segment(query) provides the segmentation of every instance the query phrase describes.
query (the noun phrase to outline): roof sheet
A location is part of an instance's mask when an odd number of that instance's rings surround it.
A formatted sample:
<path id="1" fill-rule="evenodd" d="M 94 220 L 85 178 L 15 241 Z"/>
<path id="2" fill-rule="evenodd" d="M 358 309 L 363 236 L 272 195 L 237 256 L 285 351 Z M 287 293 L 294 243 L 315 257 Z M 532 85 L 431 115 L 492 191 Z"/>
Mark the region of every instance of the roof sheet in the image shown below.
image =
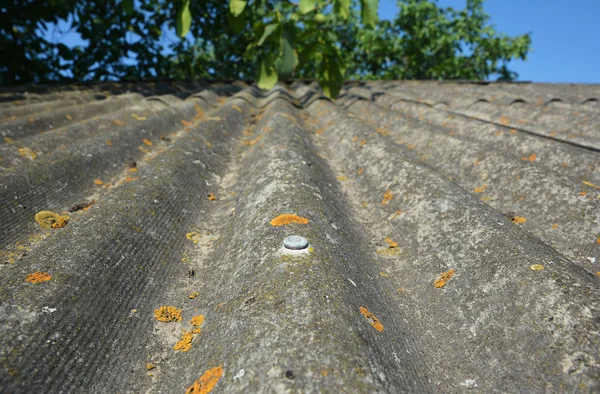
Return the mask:
<path id="1" fill-rule="evenodd" d="M 567 392 L 600 390 L 600 106 L 600 87 L 579 85 L 487 84 L 389 81 L 348 83 L 335 103 L 324 98 L 316 85 L 298 82 L 262 92 L 241 82 L 213 84 L 188 83 L 122 84 L 6 90 L 0 94 L 0 312 L 0 392 L 261 392 Z M 282 246 L 288 235 L 305 236 L 310 248 L 293 251 Z"/>

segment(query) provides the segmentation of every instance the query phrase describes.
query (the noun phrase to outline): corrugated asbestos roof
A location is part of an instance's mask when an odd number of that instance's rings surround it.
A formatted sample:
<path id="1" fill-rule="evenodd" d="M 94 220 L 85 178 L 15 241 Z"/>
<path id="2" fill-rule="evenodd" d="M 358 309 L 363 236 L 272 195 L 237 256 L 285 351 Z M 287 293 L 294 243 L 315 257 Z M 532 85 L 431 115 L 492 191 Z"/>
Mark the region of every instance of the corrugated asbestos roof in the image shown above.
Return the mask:
<path id="1" fill-rule="evenodd" d="M 348 84 L 335 104 L 321 97 L 316 85 L 297 83 L 264 93 L 244 84 L 141 84 L 51 88 L 40 92 L 6 91 L 0 95 L 0 262 L 0 392 L 43 392 L 130 393 L 151 392 L 330 392 L 447 393 L 474 392 L 599 392 L 600 388 L 600 86 L 573 85 L 435 83 L 393 81 Z M 308 238 L 310 248 L 292 252 L 282 247 L 284 237 L 294 234 Z"/>

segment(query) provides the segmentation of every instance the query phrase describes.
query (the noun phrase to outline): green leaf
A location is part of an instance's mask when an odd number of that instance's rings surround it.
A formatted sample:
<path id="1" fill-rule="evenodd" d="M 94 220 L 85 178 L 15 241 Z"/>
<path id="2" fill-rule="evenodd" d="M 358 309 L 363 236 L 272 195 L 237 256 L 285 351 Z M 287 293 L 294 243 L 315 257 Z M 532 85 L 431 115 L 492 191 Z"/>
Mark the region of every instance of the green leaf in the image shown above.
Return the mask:
<path id="1" fill-rule="evenodd" d="M 361 0 L 361 20 L 364 26 L 368 28 L 374 28 L 378 20 L 378 0 Z"/>
<path id="2" fill-rule="evenodd" d="M 190 0 L 184 0 L 181 7 L 178 11 L 176 21 L 176 32 L 178 36 L 182 38 L 186 36 L 190 29 L 191 25 L 191 19 L 192 21 L 191 13 L 189 9 Z"/>
<path id="3" fill-rule="evenodd" d="M 299 55 L 299 62 L 298 67 L 301 68 L 307 62 L 313 59 L 314 55 L 320 47 L 321 46 L 319 42 L 314 42 L 304 47 L 304 49 Z"/>
<path id="4" fill-rule="evenodd" d="M 315 0 L 300 0 L 299 5 L 299 9 L 301 14 L 306 14 L 310 12 L 315 8 L 316 2 Z"/>
<path id="5" fill-rule="evenodd" d="M 260 46 L 280 27 L 280 23 L 274 23 L 266 26 L 262 35 L 262 36 L 256 45 Z"/>
<path id="6" fill-rule="evenodd" d="M 327 19 L 325 15 L 321 13 L 317 13 L 314 18 L 317 24 L 321 25 L 322 24 L 326 23 Z"/>
<path id="7" fill-rule="evenodd" d="M 271 58 L 266 56 L 260 63 L 259 75 L 257 84 L 259 88 L 265 90 L 269 90 L 273 88 L 278 81 L 278 76 L 276 71 L 273 67 L 273 63 Z"/>
<path id="8" fill-rule="evenodd" d="M 134 1 L 132 0 L 123 0 L 123 1 L 121 4 L 123 10 L 127 15 L 131 15 L 133 13 L 134 9 Z"/>
<path id="9" fill-rule="evenodd" d="M 287 78 L 291 76 L 295 68 L 298 64 L 298 56 L 293 47 L 293 25 L 289 24 L 285 24 L 281 37 L 279 57 L 277 59 L 275 63 L 275 67 L 280 77 Z"/>
<path id="10" fill-rule="evenodd" d="M 243 0 L 230 0 L 229 3 L 229 8 L 231 13 L 236 17 L 240 15 L 244 10 L 247 4 L 247 1 Z"/>
<path id="11" fill-rule="evenodd" d="M 239 33 L 245 28 L 247 21 L 246 14 L 247 13 L 243 12 L 241 14 L 237 16 L 237 17 L 230 13 L 227 13 L 228 25 L 234 33 Z"/>
<path id="12" fill-rule="evenodd" d="M 325 96 L 331 99 L 335 99 L 338 95 L 342 87 L 344 80 L 344 70 L 342 67 L 340 60 L 333 52 L 324 57 L 319 70 L 319 83 Z"/>
<path id="13" fill-rule="evenodd" d="M 333 9 L 335 14 L 339 17 L 344 20 L 348 19 L 350 15 L 350 12 L 351 0 L 335 0 Z"/>

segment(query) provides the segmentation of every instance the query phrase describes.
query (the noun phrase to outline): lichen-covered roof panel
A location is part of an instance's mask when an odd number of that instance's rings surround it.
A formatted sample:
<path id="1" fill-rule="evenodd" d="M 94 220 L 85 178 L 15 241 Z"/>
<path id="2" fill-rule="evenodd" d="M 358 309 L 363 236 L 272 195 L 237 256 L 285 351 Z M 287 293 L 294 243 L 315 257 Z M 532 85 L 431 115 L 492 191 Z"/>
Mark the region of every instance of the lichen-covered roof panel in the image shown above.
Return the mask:
<path id="1" fill-rule="evenodd" d="M 173 392 L 442 392 L 596 391 L 600 389 L 599 345 L 600 269 L 600 173 L 598 112 L 592 103 L 597 87 L 523 84 L 476 84 L 391 81 L 348 83 L 336 103 L 325 99 L 314 84 L 295 83 L 264 93 L 243 84 L 139 84 L 8 91 L 2 93 L 0 132 L 0 263 L 0 392 Z M 293 234 L 309 241 L 305 249 L 286 249 L 282 241 Z"/>

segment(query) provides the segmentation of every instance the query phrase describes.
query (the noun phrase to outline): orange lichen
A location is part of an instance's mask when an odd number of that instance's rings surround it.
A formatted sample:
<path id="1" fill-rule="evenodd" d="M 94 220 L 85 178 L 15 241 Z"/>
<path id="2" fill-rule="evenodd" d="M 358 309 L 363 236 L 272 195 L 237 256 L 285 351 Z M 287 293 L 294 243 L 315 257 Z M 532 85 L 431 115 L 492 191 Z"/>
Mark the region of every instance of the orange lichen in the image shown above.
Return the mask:
<path id="1" fill-rule="evenodd" d="M 504 132 L 500 130 L 496 132 L 495 135 L 498 136 L 502 135 L 503 133 Z"/>
<path id="2" fill-rule="evenodd" d="M 366 144 L 367 140 L 365 139 L 364 139 L 360 141 L 360 146 L 364 146 Z"/>
<path id="3" fill-rule="evenodd" d="M 357 142 L 359 138 L 356 136 L 352 138 L 352 142 Z"/>
<path id="4" fill-rule="evenodd" d="M 45 272 L 37 271 L 37 272 L 30 274 L 26 277 L 26 281 L 30 283 L 36 284 L 46 282 L 50 280 L 51 280 L 52 276 Z"/>
<path id="5" fill-rule="evenodd" d="M 380 272 L 380 276 L 388 278 L 386 277 L 389 277 L 389 274 L 386 272 L 382 272 L 384 271 Z"/>
<path id="6" fill-rule="evenodd" d="M 519 224 L 525 223 L 526 222 L 526 218 L 518 216 L 514 216 L 512 219 L 513 222 Z"/>
<path id="7" fill-rule="evenodd" d="M 370 312 L 367 308 L 361 306 L 359 309 L 362 314 L 369 320 L 369 322 L 377 331 L 381 332 L 385 331 L 383 326 L 377 317 Z"/>
<path id="8" fill-rule="evenodd" d="M 390 220 L 392 220 L 396 218 L 397 216 L 401 215 L 402 211 L 401 210 L 397 210 L 391 217 Z"/>
<path id="9" fill-rule="evenodd" d="M 473 190 L 477 193 L 483 193 L 487 188 L 487 184 L 485 184 L 480 187 L 473 188 L 475 189 Z"/>
<path id="10" fill-rule="evenodd" d="M 71 115 L 67 114 L 65 115 L 67 120 L 69 120 L 69 121 L 73 119 Z"/>
<path id="11" fill-rule="evenodd" d="M 598 186 L 589 182 L 585 181 L 582 182 L 585 184 L 585 185 L 599 189 L 600 189 L 600 186 Z"/>
<path id="12" fill-rule="evenodd" d="M 186 390 L 185 394 L 208 394 L 216 385 L 223 374 L 223 370 L 222 366 L 215 367 L 208 370 L 191 386 Z"/>
<path id="13" fill-rule="evenodd" d="M 273 226 L 281 226 L 293 223 L 302 224 L 308 224 L 309 220 L 306 218 L 293 214 L 282 214 L 271 220 L 270 223 Z"/>
<path id="14" fill-rule="evenodd" d="M 557 132 L 553 131 L 549 133 L 549 135 L 554 137 L 555 136 L 558 134 Z"/>
<path id="15" fill-rule="evenodd" d="M 545 267 L 543 265 L 539 264 L 533 264 L 535 265 L 531 265 L 530 268 L 531 270 L 536 271 L 544 270 Z"/>
<path id="16" fill-rule="evenodd" d="M 381 205 L 387 205 L 392 199 L 394 195 L 392 191 L 389 188 L 384 194 L 383 198 L 381 202 Z"/>
<path id="17" fill-rule="evenodd" d="M 522 160 L 525 161 L 533 162 L 535 161 L 537 157 L 536 154 L 532 154 L 528 157 L 522 157 Z"/>
<path id="18" fill-rule="evenodd" d="M 382 135 L 383 136 L 389 136 L 391 133 L 391 131 L 386 128 L 376 128 L 376 132 Z"/>
<path id="19" fill-rule="evenodd" d="M 49 211 L 39 211 L 35 216 L 35 220 L 41 227 L 46 229 L 55 228 L 60 228 L 65 227 L 70 217 L 65 215 L 65 216 Z"/>
<path id="20" fill-rule="evenodd" d="M 25 147 L 21 148 L 19 148 L 18 151 L 21 156 L 26 158 L 32 160 L 36 159 L 37 155 L 34 151 L 29 148 Z"/>
<path id="21" fill-rule="evenodd" d="M 5 137 L 4 140 L 7 144 L 13 143 L 14 142 L 11 138 L 7 137 Z"/>
<path id="22" fill-rule="evenodd" d="M 407 148 L 411 150 L 415 148 L 416 146 L 416 144 L 409 144 L 408 146 L 407 144 Z"/>
<path id="23" fill-rule="evenodd" d="M 183 333 L 181 340 L 176 343 L 173 350 L 177 351 L 186 352 L 190 350 L 192 345 L 192 341 L 194 337 L 193 333 L 189 331 L 184 330 Z"/>
<path id="24" fill-rule="evenodd" d="M 479 165 L 480 163 L 480 161 L 476 159 L 473 163 L 475 165 Z"/>
<path id="25" fill-rule="evenodd" d="M 510 122 L 509 118 L 505 116 L 502 116 L 500 119 L 500 123 L 504 125 L 508 125 Z"/>
<path id="26" fill-rule="evenodd" d="M 537 106 L 542 106 L 544 101 L 543 102 L 543 98 L 541 97 L 539 97 L 536 103 Z"/>
<path id="27" fill-rule="evenodd" d="M 515 134 L 513 133 L 517 133 L 517 130 L 515 129 L 510 129 L 509 132 Z"/>
<path id="28" fill-rule="evenodd" d="M 261 140 L 262 136 L 262 134 L 258 134 L 254 139 L 246 141 L 243 141 L 243 144 L 247 146 L 252 146 L 256 144 Z"/>
<path id="29" fill-rule="evenodd" d="M 101 180 L 99 179 L 96 179 L 95 181 L 94 179 L 94 183 L 97 185 L 102 185 L 105 183 Z"/>
<path id="30" fill-rule="evenodd" d="M 151 141 L 148 139 L 142 139 L 143 143 L 147 145 L 147 146 L 151 146 L 153 145 L 152 141 Z"/>
<path id="31" fill-rule="evenodd" d="M 137 172 L 138 170 L 138 168 L 136 167 L 132 167 L 128 169 L 127 172 L 132 173 Z"/>
<path id="32" fill-rule="evenodd" d="M 148 371 L 156 368 L 155 364 L 151 363 L 147 363 L 146 366 L 146 370 L 148 370 Z"/>
<path id="33" fill-rule="evenodd" d="M 242 109 L 238 106 L 234 104 L 232 105 L 231 106 L 231 107 L 240 113 L 242 112 Z"/>
<path id="34" fill-rule="evenodd" d="M 362 174 L 364 170 L 364 168 L 361 168 L 357 171 L 358 175 L 362 175 Z"/>
<path id="35" fill-rule="evenodd" d="M 112 141 L 108 140 L 105 141 L 108 146 L 112 146 L 113 145 Z"/>
<path id="36" fill-rule="evenodd" d="M 181 317 L 182 311 L 176 307 L 170 306 L 162 306 L 155 310 L 154 312 L 155 319 L 161 322 L 171 322 L 175 321 L 177 322 L 182 320 L 182 315 Z"/>
<path id="37" fill-rule="evenodd" d="M 454 268 L 447 271 L 442 273 L 438 276 L 434 282 L 434 287 L 439 288 L 441 288 L 445 286 L 447 282 L 451 279 L 455 272 Z"/>
<path id="38" fill-rule="evenodd" d="M 208 193 L 208 196 L 207 197 L 209 201 L 215 201 L 217 198 L 214 193 Z"/>
<path id="39" fill-rule="evenodd" d="M 204 320 L 204 315 L 196 315 L 198 316 L 194 316 L 190 321 L 190 322 L 194 328 L 192 331 L 192 333 L 196 334 L 200 334 L 201 330 L 200 326 L 201 326 Z"/>
<path id="40" fill-rule="evenodd" d="M 390 238 L 385 238 L 385 242 L 389 244 L 389 248 L 396 248 L 398 245 L 398 243 L 394 241 Z"/>
<path id="41" fill-rule="evenodd" d="M 586 196 L 587 194 L 587 192 L 583 191 L 579 193 L 579 196 Z"/>
<path id="42" fill-rule="evenodd" d="M 148 149 L 143 146 L 139 146 L 138 149 L 143 153 L 148 154 L 151 152 Z"/>
<path id="43" fill-rule="evenodd" d="M 552 229 L 556 229 L 560 226 L 556 223 L 551 225 Z"/>
<path id="44" fill-rule="evenodd" d="M 328 376 L 328 372 L 325 370 L 321 370 L 320 373 L 325 377 L 327 377 Z"/>
<path id="45" fill-rule="evenodd" d="M 599 237 L 596 241 L 599 245 L 600 243 L 600 239 Z"/>
<path id="46" fill-rule="evenodd" d="M 190 299 L 196 299 L 194 298 L 198 297 L 199 293 L 197 292 L 193 292 L 189 294 L 188 297 Z"/>
<path id="47" fill-rule="evenodd" d="M 523 119 L 519 119 L 518 122 L 519 124 L 523 124 L 527 123 L 527 121 Z"/>
<path id="48" fill-rule="evenodd" d="M 119 126 L 123 126 L 125 124 L 121 121 L 119 120 L 115 120 L 113 121 L 114 123 L 115 124 Z"/>

